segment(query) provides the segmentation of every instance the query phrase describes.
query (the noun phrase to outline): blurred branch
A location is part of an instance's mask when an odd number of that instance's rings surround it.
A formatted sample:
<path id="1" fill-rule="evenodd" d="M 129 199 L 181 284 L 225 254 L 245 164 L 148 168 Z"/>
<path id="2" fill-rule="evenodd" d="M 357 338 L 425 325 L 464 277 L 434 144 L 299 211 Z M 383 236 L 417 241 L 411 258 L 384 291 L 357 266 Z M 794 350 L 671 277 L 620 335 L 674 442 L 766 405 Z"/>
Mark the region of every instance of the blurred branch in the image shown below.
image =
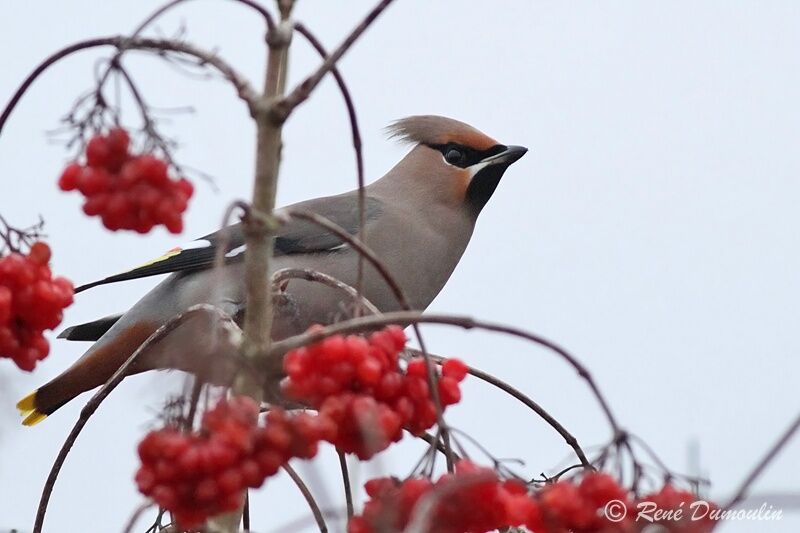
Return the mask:
<path id="1" fill-rule="evenodd" d="M 6 253 L 23 253 L 24 249 L 43 237 L 44 220 L 40 215 L 37 223 L 25 228 L 18 228 L 10 225 L 1 214 L 0 217 L 0 257 Z"/>
<path id="2" fill-rule="evenodd" d="M 469 365 L 469 373 L 474 376 L 500 389 L 530 408 L 562 436 L 565 441 L 573 450 L 580 461 L 582 466 L 590 469 L 594 469 L 575 437 L 559 422 L 542 407 L 536 402 L 520 391 L 509 384 L 492 375 Z M 446 357 L 430 354 L 431 359 L 440 364 L 446 361 Z M 420 354 L 419 350 L 407 349 L 407 351 L 416 354 Z"/>
<path id="3" fill-rule="evenodd" d="M 348 519 L 352 518 L 354 512 L 354 508 L 351 484 L 350 479 L 346 456 L 343 452 L 337 450 L 342 477 L 346 501 Z"/>
<path id="4" fill-rule="evenodd" d="M 282 466 L 282 467 L 297 486 L 311 509 L 313 515 L 321 533 L 327 533 L 328 529 L 321 510 L 306 484 L 293 468 L 287 463 Z"/>
<path id="5" fill-rule="evenodd" d="M 130 518 L 124 530 L 123 529 L 124 533 L 132 533 L 135 526 L 138 521 L 144 513 L 149 509 L 155 505 L 152 501 L 146 501 L 139 505 Z"/>
<path id="6" fill-rule="evenodd" d="M 765 470 L 770 463 L 772 462 L 800 428 L 800 413 L 785 431 L 781 435 L 748 475 L 733 496 L 722 508 L 725 510 L 732 508 L 745 498 L 752 485 Z"/>

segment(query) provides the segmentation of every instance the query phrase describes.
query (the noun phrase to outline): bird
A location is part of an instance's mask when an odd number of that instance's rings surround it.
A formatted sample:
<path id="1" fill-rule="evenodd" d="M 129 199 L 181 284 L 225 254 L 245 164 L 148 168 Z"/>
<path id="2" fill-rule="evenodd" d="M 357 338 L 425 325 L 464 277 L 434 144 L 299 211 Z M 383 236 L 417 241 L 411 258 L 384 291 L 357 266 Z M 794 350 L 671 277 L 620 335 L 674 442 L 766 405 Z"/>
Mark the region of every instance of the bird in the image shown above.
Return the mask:
<path id="1" fill-rule="evenodd" d="M 364 241 L 386 267 L 402 289 L 410 309 L 424 311 L 442 289 L 466 251 L 479 215 L 497 188 L 507 168 L 527 152 L 526 147 L 503 144 L 465 123 L 444 116 L 418 115 L 396 120 L 387 129 L 389 137 L 413 146 L 408 153 L 382 177 L 364 187 Z M 35 425 L 72 399 L 105 383 L 153 332 L 175 316 L 198 304 L 213 304 L 230 316 L 241 317 L 245 308 L 244 261 L 246 250 L 243 226 L 239 223 L 202 237 L 134 269 L 78 287 L 76 292 L 115 282 L 166 274 L 170 274 L 124 313 L 68 328 L 58 337 L 76 341 L 95 341 L 80 358 L 62 373 L 17 403 L 24 425 Z M 294 218 L 276 230 L 270 271 L 291 267 L 316 270 L 352 286 L 357 284 L 359 253 L 341 237 L 306 220 Z M 331 324 L 343 316 L 343 293 L 323 284 L 290 281 L 283 289 L 289 304 L 276 307 L 271 335 L 276 341 L 304 331 L 313 324 Z M 194 371 L 191 355 L 203 346 L 202 330 L 176 337 L 176 342 L 157 342 L 140 358 L 128 374 L 167 368 Z M 288 209 L 309 211 L 331 220 L 353 236 L 359 234 L 360 220 L 358 189 L 338 195 L 311 199 L 275 211 L 277 215 Z M 379 271 L 364 263 L 362 283 L 363 294 L 381 313 L 401 310 L 400 303 Z M 220 247 L 224 247 L 224 267 L 212 269 Z M 189 355 L 176 361 L 175 351 Z"/>

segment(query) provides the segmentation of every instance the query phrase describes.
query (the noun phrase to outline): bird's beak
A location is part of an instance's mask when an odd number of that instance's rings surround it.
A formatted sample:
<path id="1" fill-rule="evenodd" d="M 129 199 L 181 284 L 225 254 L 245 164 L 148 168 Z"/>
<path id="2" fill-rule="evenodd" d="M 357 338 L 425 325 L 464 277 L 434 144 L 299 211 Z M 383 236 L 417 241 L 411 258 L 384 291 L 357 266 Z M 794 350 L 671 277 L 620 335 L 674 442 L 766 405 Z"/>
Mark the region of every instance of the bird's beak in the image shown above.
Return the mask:
<path id="1" fill-rule="evenodd" d="M 503 151 L 481 161 L 484 167 L 490 165 L 502 163 L 507 166 L 515 162 L 523 156 L 528 150 L 527 148 L 520 146 L 510 145 Z"/>
<path id="2" fill-rule="evenodd" d="M 478 163 L 469 167 L 471 178 L 466 193 L 467 201 L 477 215 L 492 195 L 507 168 L 523 156 L 528 151 L 526 147 L 510 145 L 506 147 L 500 152 L 485 158 Z"/>

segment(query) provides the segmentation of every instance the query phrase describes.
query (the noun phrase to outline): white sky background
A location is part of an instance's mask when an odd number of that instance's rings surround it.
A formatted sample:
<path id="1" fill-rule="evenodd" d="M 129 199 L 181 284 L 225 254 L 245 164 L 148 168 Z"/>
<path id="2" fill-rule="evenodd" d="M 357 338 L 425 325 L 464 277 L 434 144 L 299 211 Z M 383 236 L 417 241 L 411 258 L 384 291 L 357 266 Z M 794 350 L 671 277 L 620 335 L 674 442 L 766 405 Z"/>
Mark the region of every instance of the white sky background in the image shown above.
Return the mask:
<path id="1" fill-rule="evenodd" d="M 369 180 L 380 177 L 407 149 L 384 139 L 381 127 L 409 114 L 438 113 L 467 121 L 503 142 L 528 146 L 532 151 L 508 171 L 482 216 L 464 259 L 431 310 L 461 313 L 527 328 L 562 343 L 588 365 L 623 425 L 645 439 L 675 470 L 686 470 L 688 443 L 698 440 L 703 472 L 713 479 L 712 497 L 727 496 L 797 412 L 800 235 L 798 231 L 800 107 L 800 5 L 795 2 L 570 2 L 397 0 L 340 64 L 357 103 Z M 123 270 L 191 238 L 215 230 L 230 200 L 249 197 L 253 168 L 254 131 L 245 110 L 226 84 L 190 80 L 155 59 L 131 56 L 127 63 L 149 103 L 159 107 L 195 106 L 197 114 L 174 116 L 166 131 L 181 141 L 178 160 L 216 176 L 219 193 L 199 181 L 182 239 L 159 230 L 146 237 L 105 231 L 97 220 L 82 216 L 78 195 L 61 193 L 54 186 L 66 153 L 44 135 L 90 85 L 97 52 L 85 52 L 50 70 L 25 97 L 0 136 L 1 214 L 21 226 L 44 214 L 57 272 L 81 283 Z M 65 464 L 49 506 L 47 532 L 118 532 L 141 499 L 134 488 L 135 444 L 152 422 L 165 395 L 180 388 L 181 377 L 150 374 L 126 380 L 91 420 Z M 34 429 L 19 427 L 14 401 L 62 371 L 83 352 L 84 344 L 54 341 L 51 356 L 32 375 L 22 374 L 8 361 L 0 361 L 0 527 L 30 528 L 48 468 L 88 396 L 82 396 Z M 585 385 L 558 359 L 544 350 L 499 336 L 426 327 L 431 351 L 462 358 L 515 384 L 552 412 L 587 447 L 606 442 L 610 433 Z M 159 3 L 97 1 L 5 2 L 0 18 L 0 100 L 4 103 L 35 64 L 54 50 L 77 39 L 129 31 Z M 356 179 L 345 112 L 333 83 L 328 79 L 287 125 L 279 195 L 280 205 L 353 188 Z M 462 402 L 447 417 L 498 456 L 524 458 L 532 477 L 557 465 L 570 450 L 551 429 L 516 402 L 471 379 Z M 185 21 L 191 41 L 215 48 L 259 85 L 263 69 L 262 22 L 245 8 L 203 0 L 177 10 L 157 26 L 168 35 Z M 373 2 L 300 0 L 296 13 L 332 49 Z M 254 496 L 253 524 L 257 531 L 273 531 L 308 512 L 289 480 L 277 478 Z M 156 281 L 150 280 L 98 288 L 80 295 L 64 319 L 67 325 L 124 310 Z M 759 491 L 799 491 L 800 440 L 793 441 L 756 486 Z M 321 473 L 311 485 L 327 507 L 343 505 L 334 453 L 327 447 L 317 461 Z M 404 476 L 423 448 L 406 440 L 377 466 Z M 777 523 L 726 525 L 720 531 L 798 531 L 800 519 L 796 513 Z M 298 81 L 318 63 L 299 38 L 292 49 L 291 78 Z M 378 470 L 361 470 L 361 481 Z"/>

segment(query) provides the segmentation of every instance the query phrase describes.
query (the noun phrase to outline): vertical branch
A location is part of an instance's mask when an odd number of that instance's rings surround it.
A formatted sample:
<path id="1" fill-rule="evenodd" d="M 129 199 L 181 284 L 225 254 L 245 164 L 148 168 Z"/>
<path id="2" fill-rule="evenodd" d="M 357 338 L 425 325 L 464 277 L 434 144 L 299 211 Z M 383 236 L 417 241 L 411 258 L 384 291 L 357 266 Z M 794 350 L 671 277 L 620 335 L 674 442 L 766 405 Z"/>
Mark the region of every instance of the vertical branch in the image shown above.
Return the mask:
<path id="1" fill-rule="evenodd" d="M 268 47 L 267 62 L 263 92 L 251 110 L 257 127 L 255 174 L 251 207 L 244 219 L 244 229 L 247 252 L 245 259 L 246 308 L 243 331 L 242 355 L 249 359 L 263 359 L 269 353 L 273 315 L 271 289 L 268 275 L 273 249 L 272 234 L 275 228 L 272 216 L 275 205 L 282 141 L 282 126 L 285 119 L 278 118 L 272 111 L 273 104 L 285 91 L 288 51 L 292 30 L 289 18 L 294 0 L 282 0 L 279 4 L 282 19 L 280 25 L 268 30 L 266 39 Z M 260 403 L 263 396 L 263 383 L 253 372 L 240 372 L 234 381 L 233 390 L 234 394 L 246 395 Z M 211 521 L 225 532 L 236 532 L 243 517 L 243 507 L 235 511 L 215 518 Z M 275 358 L 280 365 L 281 358 Z"/>
<path id="2" fill-rule="evenodd" d="M 245 278 L 247 301 L 243 331 L 244 335 L 243 356 L 250 358 L 257 358 L 268 352 L 272 322 L 271 294 L 268 277 L 269 262 L 273 251 L 271 235 L 275 225 L 270 217 L 274 209 L 280 160 L 282 124 L 283 120 L 277 118 L 271 110 L 275 98 L 281 98 L 285 90 L 288 50 L 291 34 L 291 27 L 287 22 L 289 8 L 282 10 L 283 19 L 280 25 L 267 34 L 268 58 L 263 93 L 253 110 L 257 128 L 255 176 L 253 191 L 252 208 L 244 220 L 245 239 L 248 252 L 245 258 Z M 253 375 L 241 375 L 234 386 L 235 392 L 250 395 L 260 401 L 261 388 L 259 381 Z"/>

